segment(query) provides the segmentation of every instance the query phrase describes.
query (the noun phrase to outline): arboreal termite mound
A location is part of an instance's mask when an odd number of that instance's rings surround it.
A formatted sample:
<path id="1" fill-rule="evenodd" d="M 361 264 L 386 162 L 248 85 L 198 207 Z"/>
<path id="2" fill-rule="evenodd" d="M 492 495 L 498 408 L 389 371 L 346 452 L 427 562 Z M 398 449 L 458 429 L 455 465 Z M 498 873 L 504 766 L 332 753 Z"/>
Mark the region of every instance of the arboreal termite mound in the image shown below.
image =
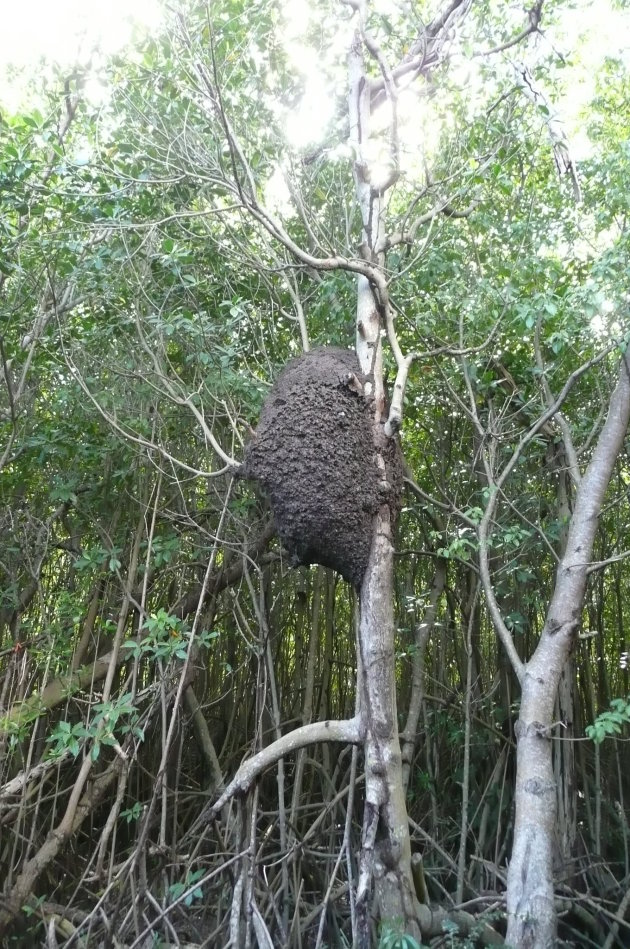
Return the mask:
<path id="1" fill-rule="evenodd" d="M 386 471 L 379 470 L 371 403 L 363 394 L 363 377 L 354 351 L 325 346 L 291 360 L 282 371 L 265 401 L 256 432 L 247 449 L 243 475 L 258 482 L 269 499 L 277 529 L 294 565 L 318 563 L 335 569 L 358 588 L 364 576 L 372 543 L 374 514 L 381 503 L 389 504 L 394 518 L 398 511 L 402 479 L 400 450 L 396 440 L 379 438 Z"/>

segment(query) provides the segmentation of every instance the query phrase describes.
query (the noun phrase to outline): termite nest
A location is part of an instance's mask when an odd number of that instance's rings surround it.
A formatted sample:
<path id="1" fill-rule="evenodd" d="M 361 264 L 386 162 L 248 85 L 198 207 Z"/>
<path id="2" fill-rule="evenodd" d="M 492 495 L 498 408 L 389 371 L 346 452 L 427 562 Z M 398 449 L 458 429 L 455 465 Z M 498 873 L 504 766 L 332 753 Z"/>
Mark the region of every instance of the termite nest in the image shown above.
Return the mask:
<path id="1" fill-rule="evenodd" d="M 268 498 L 279 536 L 294 565 L 321 564 L 337 571 L 359 589 L 366 569 L 373 539 L 374 515 L 381 504 L 388 503 L 394 519 L 398 514 L 402 481 L 402 459 L 396 439 L 386 439 L 373 423 L 373 402 L 363 394 L 364 378 L 354 351 L 324 346 L 292 360 L 284 367 L 264 402 L 256 432 L 246 450 L 242 476 L 256 480 Z M 385 471 L 377 465 L 379 452 L 385 463 Z"/>

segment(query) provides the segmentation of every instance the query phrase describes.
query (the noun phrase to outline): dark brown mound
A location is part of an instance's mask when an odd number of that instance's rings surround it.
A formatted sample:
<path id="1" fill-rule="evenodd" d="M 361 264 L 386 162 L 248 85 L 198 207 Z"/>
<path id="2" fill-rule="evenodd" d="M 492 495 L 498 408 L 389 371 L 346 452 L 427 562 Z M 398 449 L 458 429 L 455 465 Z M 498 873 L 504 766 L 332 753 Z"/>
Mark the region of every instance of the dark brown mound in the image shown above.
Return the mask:
<path id="1" fill-rule="evenodd" d="M 364 382 L 355 353 L 347 350 L 329 347 L 314 350 L 289 362 L 279 376 L 264 404 L 256 433 L 247 450 L 243 475 L 258 481 L 269 499 L 279 535 L 290 554 L 294 565 L 318 563 L 335 569 L 356 586 L 360 586 L 367 565 L 372 539 L 372 524 L 375 511 L 384 500 L 392 502 L 376 466 L 370 407 L 356 382 Z M 400 490 L 400 476 L 396 473 L 392 492 L 394 509 Z M 387 455 L 398 458 L 398 447 L 393 441 Z"/>

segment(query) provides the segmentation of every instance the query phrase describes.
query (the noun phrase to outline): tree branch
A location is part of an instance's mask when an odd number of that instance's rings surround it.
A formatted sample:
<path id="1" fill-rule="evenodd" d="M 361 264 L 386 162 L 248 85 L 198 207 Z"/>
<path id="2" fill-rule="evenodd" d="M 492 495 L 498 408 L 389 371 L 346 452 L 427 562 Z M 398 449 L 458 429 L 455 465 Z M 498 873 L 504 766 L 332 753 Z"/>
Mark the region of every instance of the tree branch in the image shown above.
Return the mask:
<path id="1" fill-rule="evenodd" d="M 512 39 L 490 49 L 475 53 L 473 57 L 477 57 L 487 56 L 501 52 L 519 44 L 529 36 L 534 33 L 540 32 L 540 24 L 542 17 L 542 9 L 544 0 L 537 0 L 533 7 L 528 10 L 529 25 L 516 36 Z"/>
<path id="2" fill-rule="evenodd" d="M 258 777 L 268 768 L 287 755 L 304 747 L 320 742 L 360 743 L 363 739 L 362 719 L 358 716 L 348 720 L 327 720 L 302 726 L 281 737 L 242 764 L 218 800 L 208 809 L 204 811 L 190 833 L 197 829 L 200 823 L 212 820 L 232 797 L 246 793 Z"/>

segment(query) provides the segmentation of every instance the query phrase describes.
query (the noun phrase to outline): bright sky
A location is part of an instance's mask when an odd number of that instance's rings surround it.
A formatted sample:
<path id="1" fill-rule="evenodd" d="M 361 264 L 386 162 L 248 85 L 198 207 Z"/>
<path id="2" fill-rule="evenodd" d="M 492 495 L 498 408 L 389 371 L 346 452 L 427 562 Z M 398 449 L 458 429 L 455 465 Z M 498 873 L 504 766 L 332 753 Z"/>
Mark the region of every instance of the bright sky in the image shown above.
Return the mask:
<path id="1" fill-rule="evenodd" d="M 597 73 L 606 56 L 622 56 L 630 65 L 630 12 L 626 9 L 614 9 L 611 0 L 598 0 L 594 3 L 584 0 L 581 4 L 567 3 L 556 25 L 550 28 L 543 17 L 544 38 L 530 39 L 523 47 L 513 49 L 508 55 L 533 66 L 541 55 L 548 56 L 551 49 L 573 61 L 570 67 L 571 78 L 564 98 L 554 104 L 572 140 L 574 157 L 578 159 L 587 154 L 590 148 L 583 126 L 581 111 L 593 97 Z M 321 72 L 318 66 L 318 53 L 313 49 L 305 49 L 299 40 L 307 25 L 318 17 L 317 5 L 310 0 L 284 0 L 283 9 L 286 26 L 283 36 L 293 68 L 305 78 L 305 95 L 297 109 L 293 109 L 287 121 L 287 130 L 290 140 L 299 147 L 319 140 L 332 116 L 333 97 L 321 94 Z M 333 41 L 338 49 L 328 50 L 329 54 L 338 54 L 344 61 L 348 37 L 340 29 Z M 427 129 L 417 122 L 418 106 L 412 95 L 409 105 L 416 117 L 413 123 L 418 135 L 426 139 Z M 386 12 L 397 5 L 396 0 L 371 0 L 374 8 Z M 473 60 L 466 79 L 474 85 L 478 81 L 473 74 L 478 71 L 479 60 Z M 419 141 L 410 143 L 416 153 Z M 441 0 L 434 0 L 435 9 L 439 9 Z M 527 24 L 524 14 L 522 25 Z"/>
<path id="2" fill-rule="evenodd" d="M 85 62 L 96 45 L 106 55 L 124 46 L 132 37 L 133 23 L 150 31 L 157 28 L 162 17 L 159 0 L 5 0 L 0 31 L 0 100 L 10 109 L 18 108 L 24 96 L 24 81 L 13 77 L 9 82 L 3 74 L 8 63 L 21 67 L 35 63 L 43 56 L 64 65 Z M 578 66 L 571 66 L 571 81 L 564 101 L 555 103 L 579 154 L 587 147 L 581 140 L 579 111 L 592 96 L 596 74 L 605 55 L 625 55 L 630 61 L 630 15 L 628 10 L 614 10 L 610 0 L 597 0 L 598 3 L 568 4 L 559 26 L 549 31 L 539 44 L 551 44 L 564 55 L 578 49 Z M 287 116 L 287 136 L 298 147 L 320 140 L 332 118 L 333 96 L 322 93 L 318 51 L 304 47 L 300 40 L 308 23 L 318 16 L 317 5 L 310 0 L 284 0 L 283 13 L 285 21 L 284 42 L 295 69 L 305 78 L 305 95 L 302 103 Z M 347 38 L 339 29 L 335 43 L 340 48 L 327 51 L 344 61 Z M 384 10 L 395 5 L 395 0 L 372 0 L 376 9 Z M 530 46 L 522 54 L 526 60 L 535 59 Z"/>
<path id="3" fill-rule="evenodd" d="M 160 15 L 157 0 L 73 0 L 12 0 L 4 5 L 0 35 L 0 62 L 10 62 L 20 65 L 31 63 L 42 55 L 62 63 L 74 62 L 79 54 L 99 41 L 104 52 L 113 51 L 125 43 L 131 35 L 131 20 L 150 26 L 157 23 Z"/>
<path id="4" fill-rule="evenodd" d="M 97 47 L 105 54 L 114 52 L 130 40 L 135 24 L 150 30 L 157 27 L 162 16 L 158 0 L 4 0 L 0 33 L 0 100 L 10 108 L 17 108 L 23 96 L 24 84 L 19 78 L 12 77 L 9 82 L 4 74 L 7 66 L 26 67 L 37 62 L 42 57 L 63 65 L 71 65 L 88 60 L 91 52 Z"/>

